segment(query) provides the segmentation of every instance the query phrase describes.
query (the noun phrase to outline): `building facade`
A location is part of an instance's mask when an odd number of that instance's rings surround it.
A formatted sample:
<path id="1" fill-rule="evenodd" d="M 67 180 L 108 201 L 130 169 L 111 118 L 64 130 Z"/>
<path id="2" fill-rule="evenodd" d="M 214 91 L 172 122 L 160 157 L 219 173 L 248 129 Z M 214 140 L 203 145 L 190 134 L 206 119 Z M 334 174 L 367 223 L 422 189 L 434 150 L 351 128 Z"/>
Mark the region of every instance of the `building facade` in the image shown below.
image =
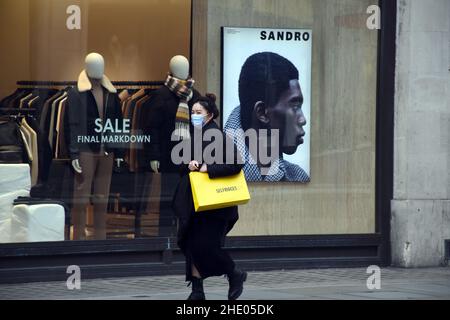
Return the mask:
<path id="1" fill-rule="evenodd" d="M 361 0 L 320 1 L 306 0 L 231 0 L 153 1 L 112 1 L 107 4 L 92 0 L 66 1 L 6 1 L 1 2 L 0 24 L 15 25 L 0 35 L 5 48 L 0 54 L 0 62 L 6 72 L 0 78 L 0 88 L 3 111 L 21 109 L 3 118 L 7 122 L 24 116 L 23 105 L 41 106 L 25 98 L 44 100 L 42 90 L 51 90 L 54 95 L 76 85 L 76 79 L 88 52 L 99 52 L 105 57 L 106 73 L 118 91 L 124 118 L 139 119 L 138 108 L 145 109 L 156 89 L 164 85 L 171 57 L 180 54 L 188 58 L 192 77 L 199 93 L 216 93 L 222 114 L 221 124 L 226 123 L 225 114 L 238 105 L 228 105 L 226 95 L 239 85 L 236 78 L 230 82 L 224 76 L 225 60 L 263 51 L 296 57 L 295 44 L 286 34 L 308 34 L 309 45 L 309 58 L 296 63 L 304 99 L 306 141 L 292 157 L 285 155 L 287 162 L 301 165 L 311 178 L 306 184 L 293 181 L 248 182 L 252 201 L 239 208 L 240 218 L 227 239 L 226 246 L 240 267 L 251 270 L 341 267 L 395 266 L 410 267 L 446 265 L 449 252 L 450 228 L 449 132 L 450 126 L 450 2 L 446 0 L 371 1 Z M 60 222 L 36 215 L 36 227 L 26 212 L 20 220 L 9 194 L 2 209 L 0 228 L 10 236 L 0 244 L 0 282 L 18 282 L 67 279 L 67 266 L 78 265 L 84 278 L 184 273 L 184 258 L 177 246 L 175 217 L 169 213 L 175 179 L 166 172 L 155 174 L 147 162 L 140 162 L 140 151 L 127 151 L 125 170 L 113 170 L 106 220 L 106 237 L 95 239 L 98 212 L 95 206 L 87 206 L 86 239 L 75 239 L 71 206 L 79 200 L 73 197 L 74 174 L 71 161 L 55 152 L 56 144 L 51 145 L 53 153 L 47 187 L 44 197 L 69 203 Z M 226 36 L 253 29 L 265 31 L 256 45 L 245 42 L 230 49 Z M 43 235 L 38 226 L 46 223 L 60 233 L 61 237 Z M 10 185 L 5 175 L 2 186 Z"/>

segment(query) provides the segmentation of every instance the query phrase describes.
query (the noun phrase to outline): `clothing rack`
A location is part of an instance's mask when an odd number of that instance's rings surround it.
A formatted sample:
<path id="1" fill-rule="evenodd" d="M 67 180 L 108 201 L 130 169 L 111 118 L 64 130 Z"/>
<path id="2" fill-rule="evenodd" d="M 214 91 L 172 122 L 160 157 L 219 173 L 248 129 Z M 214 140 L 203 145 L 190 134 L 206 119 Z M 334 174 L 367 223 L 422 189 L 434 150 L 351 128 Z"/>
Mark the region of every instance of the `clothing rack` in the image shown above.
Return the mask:
<path id="1" fill-rule="evenodd" d="M 73 86 L 78 83 L 75 81 L 17 81 L 17 86 Z M 166 83 L 163 81 L 112 81 L 113 85 L 122 87 L 127 86 L 162 86 Z"/>
<path id="2" fill-rule="evenodd" d="M 33 114 L 29 115 L 37 110 L 33 108 L 0 108 L 0 117 L 4 117 L 8 116 L 10 118 L 14 119 L 21 118 L 25 116 L 34 116 Z"/>
<path id="3" fill-rule="evenodd" d="M 36 111 L 36 109 L 32 108 L 1 108 L 0 111 L 8 111 L 6 112 L 11 111 L 11 112 L 15 111 L 18 111 L 26 113 L 29 112 Z"/>
<path id="4" fill-rule="evenodd" d="M 3 121 L 21 121 L 23 118 L 28 119 L 33 119 L 35 118 L 31 115 L 1 115 L 0 113 L 0 120 Z"/>

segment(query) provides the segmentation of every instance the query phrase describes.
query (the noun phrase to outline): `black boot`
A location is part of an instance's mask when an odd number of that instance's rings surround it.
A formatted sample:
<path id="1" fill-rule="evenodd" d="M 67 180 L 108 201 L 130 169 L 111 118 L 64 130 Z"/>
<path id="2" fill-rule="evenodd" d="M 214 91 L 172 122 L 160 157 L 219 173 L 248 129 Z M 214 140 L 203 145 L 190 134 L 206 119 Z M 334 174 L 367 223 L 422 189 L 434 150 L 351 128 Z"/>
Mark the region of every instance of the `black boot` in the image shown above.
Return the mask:
<path id="1" fill-rule="evenodd" d="M 198 278 L 193 278 L 192 283 L 192 291 L 187 300 L 206 300 L 205 297 L 203 286 L 203 280 Z"/>
<path id="2" fill-rule="evenodd" d="M 247 272 L 236 269 L 232 273 L 228 275 L 229 286 L 228 299 L 231 300 L 236 300 L 242 294 L 243 290 L 243 285 L 247 278 Z"/>

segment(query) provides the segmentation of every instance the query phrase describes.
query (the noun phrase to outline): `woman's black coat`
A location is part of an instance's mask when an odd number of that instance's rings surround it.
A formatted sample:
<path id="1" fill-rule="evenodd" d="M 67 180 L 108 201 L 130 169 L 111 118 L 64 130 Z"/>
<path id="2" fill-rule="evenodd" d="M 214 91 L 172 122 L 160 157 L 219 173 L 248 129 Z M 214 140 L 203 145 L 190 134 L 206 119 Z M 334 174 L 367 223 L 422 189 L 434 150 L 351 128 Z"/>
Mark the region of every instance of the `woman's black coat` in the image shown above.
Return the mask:
<path id="1" fill-rule="evenodd" d="M 194 207 L 190 182 L 188 164 L 182 164 L 180 168 L 181 179 L 178 185 L 174 196 L 172 205 L 176 215 L 179 219 L 178 232 L 178 245 L 183 252 L 185 252 L 186 246 L 186 242 L 191 221 L 191 216 L 195 214 L 210 215 L 222 215 L 227 222 L 226 234 L 231 230 L 238 219 L 238 210 L 237 206 L 230 207 L 196 213 Z M 243 169 L 236 146 L 234 146 L 234 164 L 225 164 L 226 156 L 226 144 L 225 139 L 228 139 L 224 133 L 221 133 L 224 139 L 223 147 L 224 145 L 223 156 L 224 154 L 223 164 L 211 163 L 207 163 L 207 171 L 210 179 L 234 175 L 238 174 Z M 220 130 L 215 122 L 211 121 L 202 128 L 203 135 L 206 130 L 213 129 Z M 215 140 L 202 143 L 202 152 L 210 144 Z M 199 161 L 201 167 L 202 162 L 201 159 L 190 159 Z M 193 154 L 193 143 L 191 143 L 192 156 Z M 192 137 L 194 137 L 193 129 L 191 128 Z"/>

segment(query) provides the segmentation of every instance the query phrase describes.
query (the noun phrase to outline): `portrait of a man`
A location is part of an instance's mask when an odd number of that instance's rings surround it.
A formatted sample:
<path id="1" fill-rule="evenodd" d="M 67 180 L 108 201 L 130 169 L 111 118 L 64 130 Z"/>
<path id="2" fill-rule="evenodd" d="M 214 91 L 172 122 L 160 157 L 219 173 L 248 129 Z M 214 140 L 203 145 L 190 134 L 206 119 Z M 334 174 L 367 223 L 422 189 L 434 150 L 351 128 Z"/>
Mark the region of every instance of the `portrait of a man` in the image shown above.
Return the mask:
<path id="1" fill-rule="evenodd" d="M 264 181 L 271 182 L 282 181 L 301 182 L 305 183 L 310 181 L 309 175 L 298 165 L 284 159 L 283 154 L 292 155 L 303 145 L 305 134 L 304 126 L 308 123 L 302 109 L 304 99 L 299 79 L 299 71 L 289 60 L 273 52 L 261 52 L 252 55 L 247 59 L 241 69 L 238 88 L 240 105 L 234 108 L 224 126 L 224 130 L 232 136 L 245 162 L 244 171 L 248 181 Z M 264 147 L 271 150 L 265 154 L 270 154 L 271 160 L 269 163 L 262 163 L 259 149 Z M 249 139 L 249 135 L 244 134 L 250 130 L 256 134 L 256 139 Z M 261 136 L 261 132 L 268 134 Z"/>
<path id="2" fill-rule="evenodd" d="M 244 172 L 248 182 L 266 182 L 270 183 L 285 182 L 307 183 L 311 181 L 310 155 L 311 145 L 311 117 L 312 29 L 278 29 L 264 28 L 222 27 L 222 112 L 222 128 L 234 142 L 244 162 Z"/>

